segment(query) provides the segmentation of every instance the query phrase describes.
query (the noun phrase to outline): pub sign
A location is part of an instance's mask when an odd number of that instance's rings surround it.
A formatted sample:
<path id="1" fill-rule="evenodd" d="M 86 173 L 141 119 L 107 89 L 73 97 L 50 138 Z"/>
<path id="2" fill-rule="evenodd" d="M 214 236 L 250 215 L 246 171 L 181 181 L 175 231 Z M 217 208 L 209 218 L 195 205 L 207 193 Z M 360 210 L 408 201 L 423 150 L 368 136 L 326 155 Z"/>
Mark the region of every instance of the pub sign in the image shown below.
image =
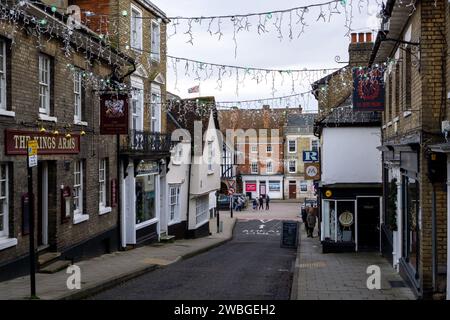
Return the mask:
<path id="1" fill-rule="evenodd" d="M 353 95 L 353 109 L 356 111 L 384 111 L 385 94 L 384 79 L 384 70 L 378 67 L 369 68 L 369 67 L 353 68 L 353 80 L 354 84 Z"/>
<path id="2" fill-rule="evenodd" d="M 129 122 L 128 115 L 128 99 L 129 99 L 127 94 L 103 94 L 100 98 L 100 134 L 104 135 L 117 134 L 128 134 L 128 126 Z"/>

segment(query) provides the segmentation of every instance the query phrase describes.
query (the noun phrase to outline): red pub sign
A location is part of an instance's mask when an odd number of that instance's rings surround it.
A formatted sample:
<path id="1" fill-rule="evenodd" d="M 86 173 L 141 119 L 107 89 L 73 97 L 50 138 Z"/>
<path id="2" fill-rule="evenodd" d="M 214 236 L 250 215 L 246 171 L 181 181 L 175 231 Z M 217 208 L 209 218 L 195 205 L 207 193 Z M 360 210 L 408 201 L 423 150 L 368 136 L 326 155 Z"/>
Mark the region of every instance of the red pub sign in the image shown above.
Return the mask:
<path id="1" fill-rule="evenodd" d="M 37 132 L 9 129 L 5 129 L 5 155 L 27 155 L 27 144 L 28 140 L 36 140 L 38 143 L 38 155 L 63 154 L 78 154 L 80 151 L 80 135 L 71 134 L 71 136 L 67 137 L 63 134 L 57 134 L 41 132 Z"/>
<path id="2" fill-rule="evenodd" d="M 100 115 L 101 113 L 100 120 L 101 120 L 100 127 L 100 132 L 102 135 L 119 134 L 128 134 L 128 125 L 129 121 L 128 114 L 128 94 L 103 94 L 100 98 L 100 109 L 101 107 Z"/>

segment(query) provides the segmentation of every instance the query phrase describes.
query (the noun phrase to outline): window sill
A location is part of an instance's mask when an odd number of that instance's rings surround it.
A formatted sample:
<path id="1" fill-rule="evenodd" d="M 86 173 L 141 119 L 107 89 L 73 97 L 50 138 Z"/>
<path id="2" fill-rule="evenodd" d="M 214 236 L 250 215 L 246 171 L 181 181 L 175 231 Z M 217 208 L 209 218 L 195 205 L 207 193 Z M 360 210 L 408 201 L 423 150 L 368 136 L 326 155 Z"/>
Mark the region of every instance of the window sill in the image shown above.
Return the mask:
<path id="1" fill-rule="evenodd" d="M 15 112 L 13 111 L 0 109 L 0 116 L 15 117 Z"/>
<path id="2" fill-rule="evenodd" d="M 6 238 L 4 239 L 0 239 L 0 250 L 3 250 L 17 245 L 18 242 L 16 238 Z"/>
<path id="3" fill-rule="evenodd" d="M 40 113 L 39 116 L 39 120 L 53 122 L 57 123 L 57 117 L 51 116 L 44 114 Z"/>
<path id="4" fill-rule="evenodd" d="M 89 215 L 85 214 L 75 214 L 73 220 L 73 224 L 78 224 L 86 221 L 89 220 Z"/>
<path id="5" fill-rule="evenodd" d="M 207 175 L 212 175 L 216 172 L 212 171 L 209 171 L 209 169 Z"/>
<path id="6" fill-rule="evenodd" d="M 99 210 L 99 215 L 102 215 L 112 212 L 112 208 L 110 207 L 100 207 Z"/>
<path id="7" fill-rule="evenodd" d="M 83 126 L 88 126 L 88 122 L 84 121 L 76 120 L 74 120 L 74 124 L 76 125 Z"/>
<path id="8" fill-rule="evenodd" d="M 405 118 L 411 115 L 413 113 L 410 111 L 406 111 L 404 112 L 403 113 L 403 117 Z"/>
<path id="9" fill-rule="evenodd" d="M 135 229 L 138 230 L 144 228 L 148 226 L 156 223 L 160 221 L 157 218 L 153 218 L 153 219 L 143 222 L 139 224 L 136 224 L 136 225 Z"/>

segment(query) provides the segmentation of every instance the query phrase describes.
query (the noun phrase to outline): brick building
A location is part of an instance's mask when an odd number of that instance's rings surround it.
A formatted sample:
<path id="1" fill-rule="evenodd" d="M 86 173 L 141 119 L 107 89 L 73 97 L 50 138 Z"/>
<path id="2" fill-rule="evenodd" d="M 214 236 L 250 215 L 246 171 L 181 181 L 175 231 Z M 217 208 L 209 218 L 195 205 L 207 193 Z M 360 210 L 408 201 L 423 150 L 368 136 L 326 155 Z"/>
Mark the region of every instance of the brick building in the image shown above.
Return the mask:
<path id="1" fill-rule="evenodd" d="M 234 133 L 235 137 L 233 144 L 236 149 L 236 158 L 238 187 L 242 192 L 247 194 L 252 198 L 268 195 L 273 199 L 283 199 L 284 181 L 284 140 L 283 129 L 286 123 L 287 115 L 298 113 L 298 109 L 278 108 L 271 108 L 264 105 L 262 109 L 239 109 L 235 108 L 228 110 L 219 110 L 219 120 L 221 131 L 227 139 L 227 131 L 230 130 Z"/>
<path id="2" fill-rule="evenodd" d="M 287 116 L 287 121 L 284 129 L 285 153 L 285 162 L 284 195 L 285 199 L 299 199 L 302 203 L 306 200 L 313 200 L 315 196 L 314 180 L 308 180 L 304 174 L 305 164 L 303 155 L 305 151 L 319 152 L 319 139 L 314 136 L 314 121 L 318 114 L 292 114 Z"/>
<path id="3" fill-rule="evenodd" d="M 448 1 L 417 1 L 414 10 L 406 4 L 388 0 L 382 13 L 382 30 L 378 33 L 370 61 L 370 65 L 382 62 L 387 64 L 385 75 L 386 92 L 385 109 L 383 116 L 383 143 L 380 148 L 383 152 L 385 204 L 381 235 L 383 252 L 412 287 L 419 298 L 442 297 L 446 289 L 448 246 L 447 239 L 448 231 L 446 173 L 445 159 L 430 151 L 443 151 L 441 143 L 445 142 L 441 124 L 448 116 L 446 106 L 448 102 L 448 44 Z M 433 163 L 444 163 L 440 166 Z"/>
<path id="4" fill-rule="evenodd" d="M 99 108 L 98 81 L 120 76 L 111 70 L 119 65 L 132 67 L 133 60 L 111 49 L 106 49 L 106 53 L 111 59 L 95 54 L 100 46 L 100 39 L 85 27 L 74 31 L 69 43 L 63 43 L 63 25 L 60 14 L 38 4 L 30 4 L 21 8 L 16 8 L 19 19 L 16 26 L 2 19 L 0 34 L 1 77 L 0 132 L 1 209 L 0 214 L 0 279 L 17 276 L 28 271 L 29 243 L 29 225 L 27 209 L 27 181 L 26 140 L 32 138 L 38 139 L 38 167 L 33 169 L 35 218 L 37 250 L 40 264 L 58 257 L 72 260 L 116 250 L 119 236 L 117 198 L 113 191 L 117 184 L 117 146 L 114 136 L 99 136 Z M 49 33 L 45 27 L 40 35 L 41 42 L 33 30 L 37 23 L 51 27 Z M 27 20 L 28 24 L 24 29 L 18 28 Z M 82 44 L 91 42 L 90 49 Z M 85 42 L 75 43 L 80 37 Z M 70 44 L 70 54 L 65 53 Z"/>
<path id="5" fill-rule="evenodd" d="M 169 21 L 164 13 L 149 0 L 101 0 L 97 1 L 81 0 L 69 0 L 69 4 L 80 6 L 83 21 L 95 31 L 103 35 L 119 49 L 137 60 L 134 72 L 124 81 L 132 88 L 130 130 L 128 137 L 122 137 L 121 146 L 121 164 L 123 175 L 121 180 L 122 200 L 121 213 L 122 247 L 131 246 L 157 240 L 168 233 L 168 193 L 166 177 L 167 166 L 170 160 L 170 137 L 167 133 L 166 126 L 167 117 L 165 108 L 167 99 L 166 84 L 166 26 Z"/>

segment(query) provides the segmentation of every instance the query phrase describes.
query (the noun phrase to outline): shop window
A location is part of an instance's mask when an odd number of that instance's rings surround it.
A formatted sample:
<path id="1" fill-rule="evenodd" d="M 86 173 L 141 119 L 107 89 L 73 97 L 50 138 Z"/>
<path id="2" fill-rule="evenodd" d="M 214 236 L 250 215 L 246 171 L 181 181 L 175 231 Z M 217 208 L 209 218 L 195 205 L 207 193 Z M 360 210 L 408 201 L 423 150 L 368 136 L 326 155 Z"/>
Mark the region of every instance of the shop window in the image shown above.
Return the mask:
<path id="1" fill-rule="evenodd" d="M 418 272 L 419 254 L 419 227 L 418 223 L 419 219 L 420 202 L 419 197 L 419 184 L 417 180 L 403 176 L 403 188 L 405 205 L 404 210 L 404 224 L 403 237 L 404 241 L 403 245 L 404 251 L 403 249 L 404 256 L 416 273 Z"/>
<path id="2" fill-rule="evenodd" d="M 205 197 L 200 197 L 196 199 L 196 224 L 198 225 L 208 220 L 209 204 L 209 196 L 203 196 Z"/>
<path id="3" fill-rule="evenodd" d="M 169 198 L 170 218 L 170 222 L 174 222 L 179 221 L 180 217 L 179 218 L 180 210 L 179 196 L 180 194 L 180 186 L 176 185 L 178 186 L 170 186 L 169 191 Z"/>
<path id="4" fill-rule="evenodd" d="M 280 192 L 281 188 L 281 185 L 280 181 L 269 181 L 269 192 Z"/>
<path id="5" fill-rule="evenodd" d="M 324 200 L 324 213 L 323 220 L 324 240 L 339 242 L 355 242 L 355 201 L 343 200 Z"/>
<path id="6" fill-rule="evenodd" d="M 135 181 L 136 213 L 136 224 L 140 224 L 145 222 L 156 218 L 156 175 L 141 175 L 136 177 Z"/>
<path id="7" fill-rule="evenodd" d="M 251 153 L 257 153 L 258 152 L 257 147 L 257 145 L 253 144 L 251 146 Z"/>

